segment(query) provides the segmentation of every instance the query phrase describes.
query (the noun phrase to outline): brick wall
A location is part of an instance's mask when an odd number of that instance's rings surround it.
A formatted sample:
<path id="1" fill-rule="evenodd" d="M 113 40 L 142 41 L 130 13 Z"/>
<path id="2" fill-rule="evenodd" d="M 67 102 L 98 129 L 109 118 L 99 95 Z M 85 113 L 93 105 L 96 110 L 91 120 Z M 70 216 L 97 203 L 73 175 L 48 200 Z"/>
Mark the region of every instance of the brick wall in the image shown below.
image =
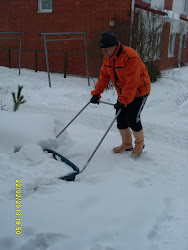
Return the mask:
<path id="1" fill-rule="evenodd" d="M 167 49 L 167 53 L 164 53 L 166 54 L 161 56 L 160 64 L 160 68 L 161 70 L 170 68 L 177 67 L 178 65 L 178 61 L 179 45 L 179 36 L 177 33 L 176 37 L 175 46 L 175 53 L 173 57 L 168 57 L 168 51 Z"/>
<path id="2" fill-rule="evenodd" d="M 165 0 L 165 4 L 164 9 L 167 10 L 172 10 L 173 2 L 173 0 Z"/>
<path id="3" fill-rule="evenodd" d="M 0 16 L 0 21 L 1 27 L 0 32 L 24 32 L 22 43 L 22 48 L 28 50 L 44 50 L 43 37 L 36 34 L 40 33 L 73 32 L 86 32 L 87 36 L 88 52 L 90 49 L 90 40 L 94 31 L 101 32 L 110 29 L 109 24 L 109 19 L 118 16 L 126 17 L 129 22 L 131 6 L 131 0 L 94 0 L 82 0 L 78 1 L 72 0 L 59 0 L 53 1 L 53 13 L 38 13 L 38 1 L 28 0 L 27 1 L 21 0 L 7 0 L 5 1 L 1 1 Z M 48 51 L 58 51 L 83 52 L 82 54 L 68 53 L 67 56 L 67 74 L 86 75 L 86 61 L 84 53 L 84 41 L 63 41 L 61 42 L 48 42 Z M 177 33 L 176 42 L 175 57 L 168 58 L 168 43 L 170 28 L 170 24 L 166 24 L 163 30 L 165 38 L 163 42 L 160 64 L 160 69 L 170 68 L 178 65 L 179 36 Z M 49 57 L 50 71 L 62 73 L 64 72 L 64 53 L 49 52 Z M 35 69 L 35 51 L 24 51 L 22 53 L 22 68 Z M 37 65 L 39 70 L 46 71 L 46 64 L 44 51 L 40 51 L 38 54 Z M 0 47 L 4 47 L 19 48 L 19 40 L 0 40 Z M 0 65 L 7 66 L 9 65 L 8 58 L 8 51 L 0 49 Z M 18 67 L 18 51 L 12 49 L 11 53 L 12 59 L 12 67 Z M 188 45 L 187 49 L 183 49 L 182 62 L 188 62 Z M 172 10 L 173 0 L 165 0 L 165 9 Z M 89 56 L 89 66 L 90 74 L 93 75 L 93 70 L 91 58 Z M 150 7 L 144 6 L 147 7 L 150 11 Z"/>
<path id="4" fill-rule="evenodd" d="M 160 68 L 161 70 L 170 68 L 178 66 L 178 62 L 179 44 L 179 34 L 176 35 L 175 48 L 175 50 L 174 57 L 168 57 L 168 49 L 169 43 L 170 27 L 170 23 L 168 23 L 164 25 L 163 30 L 163 36 L 162 34 L 163 40 L 161 50 L 160 64 Z"/>
<path id="5" fill-rule="evenodd" d="M 24 32 L 22 43 L 22 48 L 32 50 L 44 50 L 43 37 L 36 34 L 40 33 L 73 32 L 87 32 L 87 36 L 88 50 L 90 43 L 89 39 L 90 33 L 94 30 L 100 30 L 102 32 L 109 28 L 108 23 L 109 18 L 115 15 L 120 15 L 125 16 L 127 12 L 130 12 L 131 4 L 131 0 L 94 0 L 82 0 L 78 1 L 72 0 L 59 0 L 53 1 L 53 13 L 38 13 L 38 1 L 28 0 L 26 1 L 22 0 L 6 1 L 1 1 L 0 18 L 1 27 L 0 32 Z M 86 62 L 84 54 L 68 54 L 67 61 L 67 73 L 74 74 L 86 75 Z M 58 42 L 48 42 L 48 50 L 79 51 L 84 52 L 84 40 L 80 41 Z M 49 52 L 50 72 L 64 72 L 64 53 L 59 53 Z M 29 52 L 23 51 L 22 56 L 22 68 L 35 69 L 35 52 Z M 0 47 L 4 47 L 19 48 L 19 40 L 0 40 Z M 38 70 L 46 70 L 46 65 L 44 52 L 39 52 L 37 62 L 38 66 Z M 0 65 L 8 66 L 8 52 L 0 49 Z M 12 67 L 18 67 L 18 51 L 11 51 L 12 61 Z"/>
<path id="6" fill-rule="evenodd" d="M 188 37 L 186 40 L 186 48 L 184 48 L 184 43 L 183 46 L 182 59 L 182 64 L 187 64 L 188 62 Z"/>
<path id="7" fill-rule="evenodd" d="M 175 67 L 179 66 L 178 58 L 179 54 L 180 36 L 181 35 L 177 33 L 176 35 L 175 46 L 175 52 L 173 57 L 168 57 L 168 50 L 169 42 L 170 28 L 171 24 L 169 23 L 168 23 L 164 25 L 163 30 L 163 41 L 161 51 L 161 56 L 159 61 L 161 70 Z M 185 49 L 183 44 L 183 47 L 182 52 L 181 65 L 188 63 L 188 40 L 186 43 L 186 47 Z"/>
<path id="8" fill-rule="evenodd" d="M 179 44 L 179 34 L 176 35 L 175 52 L 175 53 L 174 57 L 168 57 L 168 47 L 169 43 L 170 29 L 171 25 L 170 23 L 166 23 L 163 28 L 162 41 L 161 53 L 159 62 L 159 66 L 161 70 L 170 68 L 178 66 L 178 62 Z M 139 0 L 136 0 L 136 7 L 139 9 L 144 10 L 161 15 L 165 15 L 165 13 L 161 11 L 157 11 L 156 9 L 152 9 L 150 4 L 147 4 Z M 164 9 L 171 10 L 172 10 L 173 4 L 173 0 L 165 0 Z M 188 62 L 188 48 L 184 49 L 183 50 L 182 59 L 182 63 Z M 178 0 L 174 0 L 174 2 L 179 4 Z M 152 5 L 154 5 L 154 0 L 152 1 Z M 155 2 L 159 3 L 160 1 L 158 0 Z"/>

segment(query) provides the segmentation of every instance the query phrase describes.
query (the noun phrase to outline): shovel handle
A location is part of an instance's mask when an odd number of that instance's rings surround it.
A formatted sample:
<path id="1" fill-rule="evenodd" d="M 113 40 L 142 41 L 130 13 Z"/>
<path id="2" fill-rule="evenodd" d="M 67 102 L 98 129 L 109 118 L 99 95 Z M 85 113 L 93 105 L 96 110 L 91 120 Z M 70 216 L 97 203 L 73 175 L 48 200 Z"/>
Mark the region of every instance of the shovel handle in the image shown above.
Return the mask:
<path id="1" fill-rule="evenodd" d="M 99 99 L 99 103 L 107 104 L 113 106 L 115 105 L 112 103 L 107 102 L 103 101 L 100 101 Z"/>
<path id="2" fill-rule="evenodd" d="M 80 114 L 90 103 L 90 100 L 79 112 L 65 127 L 64 128 L 56 137 L 57 138 L 61 135 L 72 122 L 77 118 Z M 107 104 L 110 105 L 114 106 L 114 104 L 103 101 L 99 101 L 99 103 Z"/>
<path id="3" fill-rule="evenodd" d="M 66 126 L 64 128 L 56 137 L 57 138 L 61 135 L 72 122 L 76 119 L 79 115 L 90 103 L 90 100 L 79 112 Z"/>
<path id="4" fill-rule="evenodd" d="M 119 115 L 121 111 L 121 110 L 120 108 L 115 117 L 109 126 L 105 133 L 100 141 L 91 155 L 81 171 L 79 172 L 82 173 L 84 171 L 87 166 L 94 155 L 104 139 L 112 126 Z"/>

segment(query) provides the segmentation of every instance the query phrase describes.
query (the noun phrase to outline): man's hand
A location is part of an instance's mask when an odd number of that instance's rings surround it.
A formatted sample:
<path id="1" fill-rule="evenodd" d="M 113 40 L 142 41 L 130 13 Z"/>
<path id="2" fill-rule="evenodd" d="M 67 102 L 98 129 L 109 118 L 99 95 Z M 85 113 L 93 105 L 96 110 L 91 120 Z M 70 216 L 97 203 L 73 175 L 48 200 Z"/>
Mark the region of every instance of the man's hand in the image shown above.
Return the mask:
<path id="1" fill-rule="evenodd" d="M 91 103 L 95 104 L 99 104 L 99 99 L 98 95 L 93 95 L 91 99 L 90 100 Z"/>
<path id="2" fill-rule="evenodd" d="M 120 109 L 124 108 L 125 106 L 121 103 L 118 101 L 117 102 L 114 106 L 114 108 L 118 111 Z"/>

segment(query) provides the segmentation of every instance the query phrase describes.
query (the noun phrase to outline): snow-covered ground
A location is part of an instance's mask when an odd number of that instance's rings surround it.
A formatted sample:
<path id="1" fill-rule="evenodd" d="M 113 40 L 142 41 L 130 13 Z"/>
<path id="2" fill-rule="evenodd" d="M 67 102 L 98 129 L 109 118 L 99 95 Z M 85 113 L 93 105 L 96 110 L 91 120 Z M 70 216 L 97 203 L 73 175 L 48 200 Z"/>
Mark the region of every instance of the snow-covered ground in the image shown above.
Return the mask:
<path id="1" fill-rule="evenodd" d="M 47 72 L 36 72 L 22 69 L 20 77 L 17 69 L 10 69 L 0 66 L 0 100 L 5 110 L 0 110 L 0 250 L 144 250 L 188 250 L 188 67 L 178 68 L 163 72 L 157 83 L 152 84 L 152 90 L 142 114 L 146 146 L 142 155 L 136 159 L 131 157 L 129 152 L 114 155 L 112 148 L 120 144 L 120 137 L 115 123 L 83 173 L 77 176 L 75 182 L 66 182 L 57 178 L 71 172 L 70 167 L 61 161 L 55 161 L 51 155 L 43 152 L 42 148 L 54 149 L 77 165 L 81 170 L 113 119 L 115 112 L 112 106 L 103 104 L 97 105 L 90 104 L 57 140 L 56 136 L 63 128 L 86 104 L 90 99 L 90 92 L 93 88 L 93 82 L 89 88 L 86 78 L 72 77 L 68 76 L 65 80 L 61 74 L 51 74 L 52 80 L 52 88 L 48 87 Z M 13 103 L 11 93 L 17 90 L 18 85 L 24 85 L 22 92 L 26 101 L 17 112 L 13 112 Z M 102 100 L 108 102 L 115 103 L 117 97 L 114 89 L 103 92 Z M 21 180 L 21 208 L 18 201 L 19 185 L 16 186 L 16 180 Z M 21 235 L 16 235 L 16 221 L 21 221 Z M 21 209 L 21 215 L 15 212 Z"/>

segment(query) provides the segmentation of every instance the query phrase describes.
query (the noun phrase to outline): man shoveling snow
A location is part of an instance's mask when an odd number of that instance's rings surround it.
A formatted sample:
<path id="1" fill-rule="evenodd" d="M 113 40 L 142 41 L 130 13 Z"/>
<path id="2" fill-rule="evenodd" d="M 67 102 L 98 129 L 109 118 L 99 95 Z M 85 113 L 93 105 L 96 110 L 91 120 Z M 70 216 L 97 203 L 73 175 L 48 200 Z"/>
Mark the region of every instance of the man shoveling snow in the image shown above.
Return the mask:
<path id="1" fill-rule="evenodd" d="M 122 138 L 122 144 L 118 147 L 113 148 L 114 153 L 120 153 L 126 150 L 133 150 L 131 156 L 137 156 L 141 154 L 144 147 L 144 135 L 140 115 L 145 104 L 151 88 L 150 78 L 148 74 L 147 70 L 138 53 L 131 48 L 121 45 L 118 39 L 110 30 L 102 34 L 100 42 L 100 46 L 105 54 L 100 72 L 100 76 L 94 91 L 91 92 L 92 97 L 90 103 L 99 104 L 100 95 L 108 85 L 111 79 L 119 96 L 117 102 L 114 106 L 116 113 L 121 109 L 121 113 L 117 118 L 117 127 Z M 133 149 L 132 140 L 131 129 L 135 138 L 135 146 Z"/>

